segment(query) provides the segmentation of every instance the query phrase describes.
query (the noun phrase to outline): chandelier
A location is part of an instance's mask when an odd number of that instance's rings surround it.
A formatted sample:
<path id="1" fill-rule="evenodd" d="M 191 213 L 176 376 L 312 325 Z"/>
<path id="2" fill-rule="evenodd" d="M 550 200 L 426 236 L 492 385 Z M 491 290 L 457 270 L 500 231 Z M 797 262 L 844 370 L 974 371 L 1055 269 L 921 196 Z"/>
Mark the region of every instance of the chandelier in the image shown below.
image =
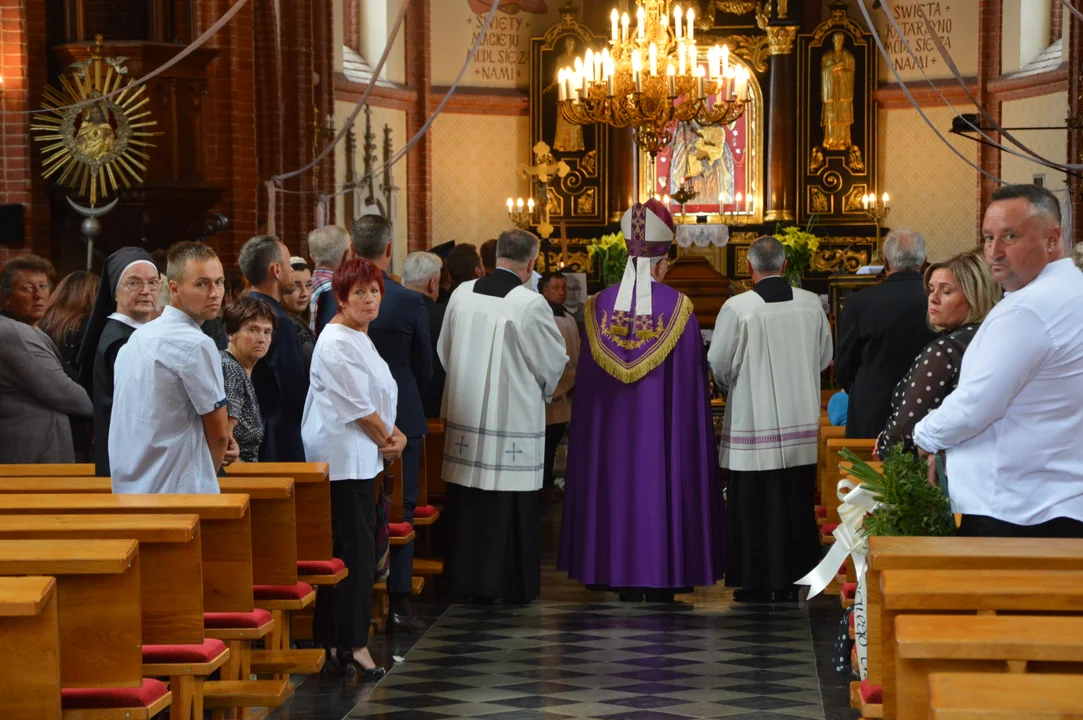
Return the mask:
<path id="1" fill-rule="evenodd" d="M 653 158 L 672 141 L 674 121 L 694 122 L 702 126 L 728 125 L 743 115 L 749 99 L 749 71 L 741 65 L 730 65 L 728 47 L 724 45 L 701 49 L 695 43 L 695 11 L 691 7 L 684 14 L 678 4 L 670 8 L 670 0 L 637 0 L 636 25 L 631 27 L 628 13 L 621 14 L 614 8 L 611 14 L 611 36 L 608 47 L 598 52 L 588 49 L 584 57 L 576 57 L 573 66 L 558 69 L 558 108 L 564 120 L 575 125 L 602 124 L 618 127 L 634 127 L 634 141 Z"/>

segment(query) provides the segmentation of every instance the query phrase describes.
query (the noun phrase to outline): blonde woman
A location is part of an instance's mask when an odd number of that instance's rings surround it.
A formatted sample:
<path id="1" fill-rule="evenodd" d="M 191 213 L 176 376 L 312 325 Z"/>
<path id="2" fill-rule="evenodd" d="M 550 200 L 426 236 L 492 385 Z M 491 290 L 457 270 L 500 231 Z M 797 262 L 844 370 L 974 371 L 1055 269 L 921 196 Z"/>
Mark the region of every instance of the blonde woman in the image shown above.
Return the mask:
<path id="1" fill-rule="evenodd" d="M 884 458 L 889 447 L 901 442 L 907 452 L 915 452 L 912 435 L 915 425 L 940 403 L 957 385 L 962 357 L 981 323 L 1001 296 L 1001 289 L 993 280 L 981 256 L 972 252 L 965 252 L 929 266 L 923 277 L 928 300 L 928 324 L 941 335 L 925 347 L 893 393 L 889 420 L 877 443 L 877 455 Z"/>

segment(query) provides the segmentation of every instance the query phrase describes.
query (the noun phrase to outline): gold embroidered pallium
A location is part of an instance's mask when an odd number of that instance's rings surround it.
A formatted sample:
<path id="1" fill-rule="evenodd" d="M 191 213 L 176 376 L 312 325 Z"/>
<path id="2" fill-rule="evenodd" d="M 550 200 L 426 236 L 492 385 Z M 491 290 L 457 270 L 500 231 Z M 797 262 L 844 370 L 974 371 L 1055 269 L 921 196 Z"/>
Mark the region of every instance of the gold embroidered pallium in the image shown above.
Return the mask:
<path id="1" fill-rule="evenodd" d="M 657 321 L 653 329 L 640 329 L 639 318 L 636 319 L 637 329 L 632 340 L 622 336 L 627 333 L 627 327 L 617 326 L 611 329 L 607 313 L 603 310 L 600 328 L 602 335 L 623 349 L 632 350 L 638 349 L 648 342 L 656 339 L 664 333 L 666 327 L 663 314 L 659 314 Z M 649 323 L 649 318 L 645 321 Z"/>
<path id="2" fill-rule="evenodd" d="M 586 308 L 586 334 L 592 357 L 601 369 L 621 382 L 628 384 L 636 382 L 664 362 L 675 347 L 692 315 L 692 304 L 688 297 L 681 295 L 668 326 L 660 316 L 651 333 L 651 337 L 626 338 L 613 335 L 610 325 L 612 321 L 604 310 L 598 318 L 594 307 L 597 296 L 588 300 Z M 617 355 L 615 350 L 604 345 L 603 339 L 608 340 L 624 350 L 636 350 L 653 341 L 653 346 L 646 349 L 643 355 L 635 359 L 627 360 Z"/>

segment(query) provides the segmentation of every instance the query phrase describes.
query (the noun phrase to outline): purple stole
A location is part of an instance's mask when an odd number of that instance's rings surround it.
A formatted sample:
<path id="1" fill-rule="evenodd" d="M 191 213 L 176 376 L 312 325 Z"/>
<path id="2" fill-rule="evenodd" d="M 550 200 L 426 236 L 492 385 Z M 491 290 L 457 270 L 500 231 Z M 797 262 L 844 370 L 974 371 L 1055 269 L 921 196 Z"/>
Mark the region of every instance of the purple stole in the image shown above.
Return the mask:
<path id="1" fill-rule="evenodd" d="M 625 335 L 619 334 L 620 319 L 615 317 L 614 306 L 619 288 L 613 286 L 590 298 L 585 309 L 586 334 L 592 357 L 597 365 L 614 378 L 626 384 L 635 383 L 664 362 L 677 344 L 693 311 L 692 303 L 686 296 L 661 283 L 652 283 L 652 314 L 648 322 L 636 323 L 637 330 L 642 323 L 644 330 Z M 635 318 L 634 298 L 631 316 Z"/>

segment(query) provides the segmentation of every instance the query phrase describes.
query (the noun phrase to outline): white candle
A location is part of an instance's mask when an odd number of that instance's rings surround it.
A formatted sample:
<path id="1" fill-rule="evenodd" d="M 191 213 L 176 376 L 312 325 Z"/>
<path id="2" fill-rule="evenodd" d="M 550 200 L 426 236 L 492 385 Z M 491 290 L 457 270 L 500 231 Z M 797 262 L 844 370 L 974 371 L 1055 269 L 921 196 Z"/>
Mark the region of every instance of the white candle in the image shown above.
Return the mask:
<path id="1" fill-rule="evenodd" d="M 645 15 L 643 7 L 641 5 L 637 10 L 637 32 L 639 40 L 645 40 Z"/>
<path id="2" fill-rule="evenodd" d="M 657 48 L 655 43 L 651 42 L 648 49 L 649 63 L 649 68 L 651 76 L 657 76 Z"/>
<path id="3" fill-rule="evenodd" d="M 689 74 L 694 76 L 696 75 L 699 61 L 698 54 L 698 50 L 695 44 L 690 43 L 688 46 L 688 54 Z"/>
<path id="4" fill-rule="evenodd" d="M 509 214 L 511 214 L 513 210 L 514 203 L 513 199 L 509 197 L 506 202 Z"/>
<path id="5" fill-rule="evenodd" d="M 679 49 L 678 53 L 679 59 L 679 69 L 678 73 L 682 76 L 686 74 L 686 56 L 687 48 L 685 43 L 683 40 L 679 42 Z"/>
<path id="6" fill-rule="evenodd" d="M 618 10 L 614 8 L 611 13 L 611 27 L 612 41 L 615 45 L 619 40 L 618 30 L 619 14 Z"/>
<path id="7" fill-rule="evenodd" d="M 516 204 L 518 212 L 519 210 L 520 212 L 523 208 L 524 204 L 524 200 L 520 197 L 519 199 L 518 197 Z"/>
<path id="8" fill-rule="evenodd" d="M 533 197 L 529 198 L 527 203 L 528 211 L 533 214 L 533 212 L 535 204 Z"/>
<path id="9" fill-rule="evenodd" d="M 558 71 L 558 99 L 562 102 L 566 100 L 567 91 L 566 88 L 566 76 L 565 71 L 563 68 Z"/>
<path id="10" fill-rule="evenodd" d="M 629 31 L 630 19 L 628 14 L 624 13 L 621 18 L 621 37 L 622 43 L 627 43 L 628 39 Z"/>
<path id="11" fill-rule="evenodd" d="M 615 70 L 613 61 L 611 59 L 607 59 L 604 69 L 607 85 L 607 94 L 610 98 L 614 96 L 614 78 Z"/>
<path id="12" fill-rule="evenodd" d="M 682 31 L 683 29 L 681 20 L 682 16 L 682 11 L 680 6 L 675 6 L 673 10 L 674 20 L 674 30 L 677 38 L 680 39 L 682 36 Z"/>
<path id="13" fill-rule="evenodd" d="M 660 17 L 660 23 L 664 31 L 668 31 L 668 15 L 662 14 Z"/>
<path id="14" fill-rule="evenodd" d="M 863 209 L 867 210 L 869 205 L 869 195 L 867 194 L 863 194 L 862 199 Z"/>
<path id="15" fill-rule="evenodd" d="M 593 49 L 588 49 L 585 55 L 583 64 L 584 66 L 583 73 L 587 79 L 593 80 L 594 54 Z"/>
<path id="16" fill-rule="evenodd" d="M 694 39 L 694 21 L 695 13 L 694 9 L 690 7 L 687 12 L 686 18 L 687 24 L 687 37 L 690 42 Z"/>
<path id="17" fill-rule="evenodd" d="M 670 97 L 677 97 L 675 82 L 676 74 L 676 68 L 670 63 L 667 68 L 667 72 L 669 87 Z"/>
<path id="18" fill-rule="evenodd" d="M 601 54 L 597 53 L 594 58 L 594 78 L 595 82 L 601 82 L 604 80 L 603 69 L 603 58 Z"/>
<path id="19" fill-rule="evenodd" d="M 889 197 L 887 193 L 885 192 L 882 196 L 882 200 L 883 208 L 888 208 L 889 204 Z"/>
<path id="20" fill-rule="evenodd" d="M 706 70 L 701 66 L 695 66 L 695 74 L 697 81 L 697 97 L 705 99 L 706 95 L 704 86 Z"/>
<path id="21" fill-rule="evenodd" d="M 724 75 L 728 74 L 729 66 L 729 51 L 727 45 L 722 45 L 721 52 L 721 69 L 720 74 Z"/>
<path id="22" fill-rule="evenodd" d="M 742 193 L 738 192 L 735 197 L 735 208 L 736 212 L 741 212 L 740 206 L 742 203 Z"/>

